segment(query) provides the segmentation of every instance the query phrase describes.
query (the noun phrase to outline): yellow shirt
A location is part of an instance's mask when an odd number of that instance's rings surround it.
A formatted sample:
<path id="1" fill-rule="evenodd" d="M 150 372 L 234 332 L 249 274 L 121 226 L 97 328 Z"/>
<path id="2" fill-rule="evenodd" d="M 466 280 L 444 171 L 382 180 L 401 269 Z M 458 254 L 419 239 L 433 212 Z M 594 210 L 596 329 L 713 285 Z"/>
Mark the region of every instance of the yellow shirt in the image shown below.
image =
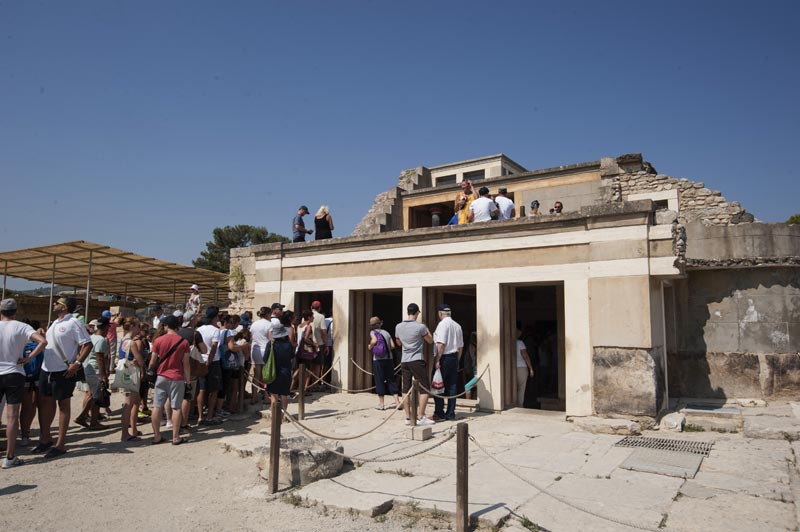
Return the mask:
<path id="1" fill-rule="evenodd" d="M 474 191 L 470 194 L 466 195 L 467 200 L 462 210 L 458 210 L 460 201 L 463 195 L 464 196 L 463 192 L 458 193 L 454 202 L 454 207 L 455 211 L 458 215 L 458 225 L 469 223 L 469 205 L 477 198 Z"/>

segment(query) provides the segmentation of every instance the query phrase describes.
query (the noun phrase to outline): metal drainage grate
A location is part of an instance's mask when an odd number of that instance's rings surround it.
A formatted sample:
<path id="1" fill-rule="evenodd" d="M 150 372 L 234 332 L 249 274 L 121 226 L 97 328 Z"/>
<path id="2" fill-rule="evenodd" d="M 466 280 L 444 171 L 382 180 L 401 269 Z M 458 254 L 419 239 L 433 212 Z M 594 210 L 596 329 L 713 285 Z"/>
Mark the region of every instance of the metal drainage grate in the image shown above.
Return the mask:
<path id="1" fill-rule="evenodd" d="M 711 450 L 713 442 L 691 441 L 662 438 L 653 438 L 637 436 L 628 436 L 616 443 L 618 447 L 640 448 L 682 452 L 708 456 Z"/>

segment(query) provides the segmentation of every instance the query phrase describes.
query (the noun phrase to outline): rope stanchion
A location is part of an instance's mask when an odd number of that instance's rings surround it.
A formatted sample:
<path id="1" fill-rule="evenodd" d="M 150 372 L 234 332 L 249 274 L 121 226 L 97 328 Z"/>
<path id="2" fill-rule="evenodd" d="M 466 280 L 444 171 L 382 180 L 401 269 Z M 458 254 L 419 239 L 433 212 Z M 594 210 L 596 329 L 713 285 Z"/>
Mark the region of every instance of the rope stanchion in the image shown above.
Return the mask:
<path id="1" fill-rule="evenodd" d="M 455 437 L 456 433 L 452 428 L 445 433 L 445 437 L 435 444 L 422 450 L 403 456 L 383 459 L 377 458 L 359 458 L 350 456 L 328 446 L 306 433 L 299 422 L 283 410 L 284 415 L 288 421 L 296 425 L 300 433 L 314 444 L 332 453 L 349 460 L 354 463 L 358 462 L 365 463 L 385 463 L 401 461 L 419 456 L 443 445 Z M 341 438 L 332 438 L 335 439 L 343 439 Z"/>
<path id="2" fill-rule="evenodd" d="M 540 492 L 567 506 L 579 511 L 603 520 L 631 528 L 651 532 L 683 532 L 677 529 L 654 527 L 600 514 L 581 505 L 575 503 L 561 496 L 554 494 L 523 477 L 518 473 L 500 461 L 483 447 L 472 434 L 469 434 L 469 438 L 477 447 L 481 451 L 490 459 L 502 468 L 517 478 Z"/>

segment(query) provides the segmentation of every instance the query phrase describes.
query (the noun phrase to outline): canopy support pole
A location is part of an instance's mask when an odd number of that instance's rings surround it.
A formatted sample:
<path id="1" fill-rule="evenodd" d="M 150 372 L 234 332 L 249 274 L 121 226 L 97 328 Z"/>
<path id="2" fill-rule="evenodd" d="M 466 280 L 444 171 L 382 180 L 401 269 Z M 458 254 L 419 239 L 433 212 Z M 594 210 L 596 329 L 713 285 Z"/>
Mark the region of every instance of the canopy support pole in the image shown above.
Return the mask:
<path id="1" fill-rule="evenodd" d="M 177 282 L 175 279 L 173 282 L 173 305 L 177 306 Z"/>
<path id="2" fill-rule="evenodd" d="M 48 325 L 47 323 L 48 329 L 52 319 L 52 312 L 54 292 L 54 282 L 56 267 L 56 255 L 53 255 L 53 263 L 51 275 L 50 292 L 49 300 L 48 319 Z"/>
<path id="3" fill-rule="evenodd" d="M 126 306 L 127 300 L 128 285 L 126 282 L 124 285 L 124 291 L 122 305 L 120 306 L 124 307 Z"/>
<path id="4" fill-rule="evenodd" d="M 2 298 L 0 298 L 1 299 L 5 299 L 6 292 L 7 272 L 8 266 L 8 262 L 6 259 L 4 266 L 3 284 L 2 289 Z"/>
<path id="5" fill-rule="evenodd" d="M 90 293 L 91 279 L 92 261 L 93 252 L 91 249 L 89 252 L 89 259 L 87 277 L 86 292 L 84 316 L 88 324 Z"/>

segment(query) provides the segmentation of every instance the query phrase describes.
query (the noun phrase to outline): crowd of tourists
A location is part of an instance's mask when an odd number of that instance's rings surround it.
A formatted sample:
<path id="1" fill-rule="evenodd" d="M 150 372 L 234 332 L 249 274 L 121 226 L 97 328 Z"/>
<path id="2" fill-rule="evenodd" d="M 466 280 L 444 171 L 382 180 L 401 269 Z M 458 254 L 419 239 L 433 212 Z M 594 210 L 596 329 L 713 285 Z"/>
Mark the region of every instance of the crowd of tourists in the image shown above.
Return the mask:
<path id="1" fill-rule="evenodd" d="M 499 187 L 495 195 L 491 195 L 489 187 L 483 186 L 476 191 L 471 180 L 463 180 L 461 184 L 461 191 L 457 193 L 454 203 L 454 209 L 455 213 L 447 225 L 459 225 L 478 222 L 487 222 L 493 220 L 509 220 L 517 217 L 516 207 L 509 195 L 506 187 Z M 541 215 L 539 200 L 532 200 L 528 216 L 537 216 Z M 563 203 L 555 200 L 553 207 L 549 209 L 549 214 L 561 214 L 563 210 Z"/>

